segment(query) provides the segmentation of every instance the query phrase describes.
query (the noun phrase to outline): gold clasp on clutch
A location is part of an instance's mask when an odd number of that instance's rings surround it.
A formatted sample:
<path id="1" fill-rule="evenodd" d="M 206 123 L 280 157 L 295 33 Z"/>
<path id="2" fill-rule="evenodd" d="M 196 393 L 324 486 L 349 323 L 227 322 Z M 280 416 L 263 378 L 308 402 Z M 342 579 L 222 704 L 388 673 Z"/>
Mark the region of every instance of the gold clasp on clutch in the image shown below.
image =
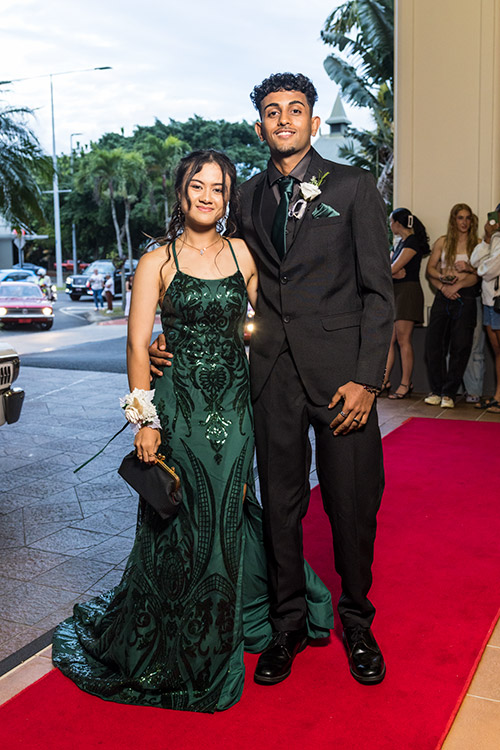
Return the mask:
<path id="1" fill-rule="evenodd" d="M 165 456 L 160 453 L 156 453 L 156 462 L 161 468 L 169 473 L 174 479 L 176 483 L 174 492 L 180 488 L 180 478 L 176 473 L 174 467 L 169 467 L 165 462 Z"/>

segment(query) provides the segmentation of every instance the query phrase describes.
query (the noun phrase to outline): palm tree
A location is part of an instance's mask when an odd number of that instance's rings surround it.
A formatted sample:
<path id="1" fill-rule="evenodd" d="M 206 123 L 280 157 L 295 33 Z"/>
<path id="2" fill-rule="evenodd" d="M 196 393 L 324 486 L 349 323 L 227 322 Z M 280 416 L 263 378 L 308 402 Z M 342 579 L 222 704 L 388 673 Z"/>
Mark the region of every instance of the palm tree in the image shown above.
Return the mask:
<path id="1" fill-rule="evenodd" d="M 348 0 L 333 11 L 326 21 L 321 36 L 324 42 L 336 49 L 324 62 L 325 71 L 340 87 L 344 98 L 353 105 L 370 108 L 376 127 L 375 131 L 349 129 L 350 140 L 340 154 L 355 164 L 370 169 L 377 177 L 379 189 L 387 203 L 391 203 L 392 193 L 394 92 L 394 0 Z"/>
<path id="2" fill-rule="evenodd" d="M 133 252 L 130 228 L 130 217 L 133 206 L 138 200 L 140 191 L 146 180 L 146 170 L 144 160 L 141 154 L 118 147 L 110 150 L 94 147 L 90 153 L 85 159 L 84 167 L 77 182 L 77 187 L 82 188 L 88 183 L 89 179 L 94 182 L 94 196 L 97 204 L 104 200 L 109 201 L 115 234 L 119 260 L 114 263 L 121 269 L 122 283 L 122 289 L 125 289 L 124 253 L 122 239 L 124 234 L 126 239 L 130 271 L 133 271 Z M 123 224 L 120 228 L 117 207 L 123 201 L 124 211 Z"/>
<path id="3" fill-rule="evenodd" d="M 170 217 L 169 212 L 169 194 L 172 190 L 173 176 L 173 171 L 180 158 L 190 150 L 189 144 L 173 135 L 170 135 L 164 140 L 150 133 L 148 133 L 140 144 L 140 147 L 146 164 L 146 168 L 149 175 L 153 180 L 159 180 L 161 185 L 161 195 L 163 200 L 165 229 L 167 229 Z"/>
<path id="4" fill-rule="evenodd" d="M 141 154 L 134 152 L 126 152 L 121 149 L 116 149 L 113 151 L 121 151 L 121 158 L 118 166 L 119 178 L 119 195 L 123 198 L 125 210 L 124 222 L 123 226 L 127 242 L 128 255 L 131 273 L 133 269 L 133 259 L 132 244 L 130 232 L 130 216 L 133 204 L 138 200 L 138 194 L 146 179 L 146 169 L 144 160 Z"/>
<path id="5" fill-rule="evenodd" d="M 34 217 L 41 219 L 43 215 L 41 204 L 41 193 L 36 180 L 37 173 L 52 174 L 51 160 L 44 156 L 39 142 L 26 121 L 26 116 L 32 114 L 31 109 L 7 107 L 0 109 L 0 213 L 17 228 L 26 228 Z"/>
<path id="6" fill-rule="evenodd" d="M 77 188 L 83 187 L 83 183 L 90 179 L 94 184 L 94 198 L 98 204 L 103 200 L 109 200 L 113 224 L 115 232 L 118 254 L 119 258 L 123 258 L 122 237 L 117 215 L 117 201 L 120 191 L 121 167 L 124 151 L 121 147 L 110 150 L 94 148 L 85 158 L 84 167 L 77 181 Z"/>

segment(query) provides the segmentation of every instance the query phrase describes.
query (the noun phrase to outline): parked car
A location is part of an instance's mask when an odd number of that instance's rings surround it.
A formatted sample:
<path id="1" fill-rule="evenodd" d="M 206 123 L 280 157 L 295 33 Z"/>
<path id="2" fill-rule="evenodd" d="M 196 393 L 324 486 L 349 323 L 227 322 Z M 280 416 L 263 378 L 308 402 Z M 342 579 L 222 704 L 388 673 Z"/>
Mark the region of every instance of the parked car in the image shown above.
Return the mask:
<path id="1" fill-rule="evenodd" d="M 19 357 L 16 351 L 10 347 L 0 344 L 0 426 L 6 422 L 10 424 L 17 422 L 19 418 L 24 398 L 24 391 L 19 388 L 12 388 L 12 385 L 18 377 L 20 365 Z"/>
<path id="2" fill-rule="evenodd" d="M 113 275 L 115 287 L 115 296 L 121 296 L 121 272 L 115 268 L 114 264 L 108 260 L 99 260 L 92 263 L 86 268 L 84 274 L 68 276 L 66 280 L 66 287 L 65 292 L 69 295 L 72 300 L 78 300 L 84 295 L 92 296 L 92 291 L 89 283 L 90 277 L 93 273 L 94 269 L 97 268 L 100 274 L 104 277 L 108 274 Z M 124 266 L 126 275 L 130 274 L 130 265 L 128 259 Z M 134 260 L 132 265 L 135 271 L 138 261 Z"/>
<path id="3" fill-rule="evenodd" d="M 38 283 L 38 277 L 35 271 L 27 269 L 11 268 L 13 269 L 4 269 L 0 270 L 0 283 L 6 281 L 25 281 L 33 283 Z"/>
<path id="4" fill-rule="evenodd" d="M 61 265 L 63 269 L 73 271 L 73 259 L 69 260 L 63 261 Z M 84 261 L 77 260 L 78 270 L 82 271 L 87 268 L 90 264 Z M 57 269 L 57 263 L 54 263 L 54 269 Z"/>
<path id="5" fill-rule="evenodd" d="M 39 286 L 25 281 L 15 282 L 9 281 L 0 283 L 0 322 L 6 327 L 16 324 L 37 324 L 41 329 L 46 330 L 52 328 L 54 317 L 53 306 L 51 302 L 47 300 Z"/>

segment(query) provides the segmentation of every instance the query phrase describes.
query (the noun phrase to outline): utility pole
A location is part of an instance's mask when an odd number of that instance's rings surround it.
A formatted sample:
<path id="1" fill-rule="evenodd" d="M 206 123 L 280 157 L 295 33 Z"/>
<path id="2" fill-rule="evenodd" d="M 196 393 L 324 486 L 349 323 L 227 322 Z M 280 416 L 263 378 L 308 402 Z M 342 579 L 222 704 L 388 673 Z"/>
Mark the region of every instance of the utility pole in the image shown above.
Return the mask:
<path id="1" fill-rule="evenodd" d="M 0 86 L 17 82 L 41 78 L 50 78 L 51 119 L 52 131 L 52 157 L 54 174 L 53 179 L 54 224 L 55 234 L 56 278 L 57 286 L 63 287 L 62 253 L 59 194 L 61 192 L 58 187 L 58 178 L 56 148 L 54 115 L 53 84 L 52 80 L 53 76 L 64 75 L 101 70 L 111 70 L 111 66 L 102 66 L 86 69 L 82 69 L 58 72 L 2 81 L 0 81 Z"/>
<path id="2" fill-rule="evenodd" d="M 72 247 L 73 269 L 73 273 L 77 274 L 79 270 L 77 266 L 77 254 L 76 233 L 76 229 L 74 221 L 72 223 Z M 72 183 L 74 182 L 74 155 L 72 141 L 73 136 L 83 135 L 82 133 L 71 133 L 70 136 L 70 163 L 71 167 Z"/>

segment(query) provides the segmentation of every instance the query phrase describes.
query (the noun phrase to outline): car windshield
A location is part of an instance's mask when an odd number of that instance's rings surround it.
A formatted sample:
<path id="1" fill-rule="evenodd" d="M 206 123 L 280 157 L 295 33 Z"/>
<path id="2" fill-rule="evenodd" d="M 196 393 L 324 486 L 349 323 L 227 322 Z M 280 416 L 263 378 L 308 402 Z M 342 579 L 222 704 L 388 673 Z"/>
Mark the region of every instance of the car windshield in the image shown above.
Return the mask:
<path id="1" fill-rule="evenodd" d="M 28 272 L 18 271 L 13 271 L 8 273 L 4 274 L 1 280 L 4 281 L 27 281 L 32 283 L 36 283 L 37 279 L 34 275 Z"/>
<path id="2" fill-rule="evenodd" d="M 85 270 L 85 275 L 91 275 L 96 268 L 101 274 L 109 273 L 112 274 L 114 271 L 114 265 L 110 262 L 95 262 L 88 266 Z"/>
<path id="3" fill-rule="evenodd" d="M 27 298 L 32 297 L 42 298 L 43 294 L 39 287 L 33 284 L 18 284 L 10 283 L 8 284 L 0 284 L 0 297 L 10 297 Z"/>

